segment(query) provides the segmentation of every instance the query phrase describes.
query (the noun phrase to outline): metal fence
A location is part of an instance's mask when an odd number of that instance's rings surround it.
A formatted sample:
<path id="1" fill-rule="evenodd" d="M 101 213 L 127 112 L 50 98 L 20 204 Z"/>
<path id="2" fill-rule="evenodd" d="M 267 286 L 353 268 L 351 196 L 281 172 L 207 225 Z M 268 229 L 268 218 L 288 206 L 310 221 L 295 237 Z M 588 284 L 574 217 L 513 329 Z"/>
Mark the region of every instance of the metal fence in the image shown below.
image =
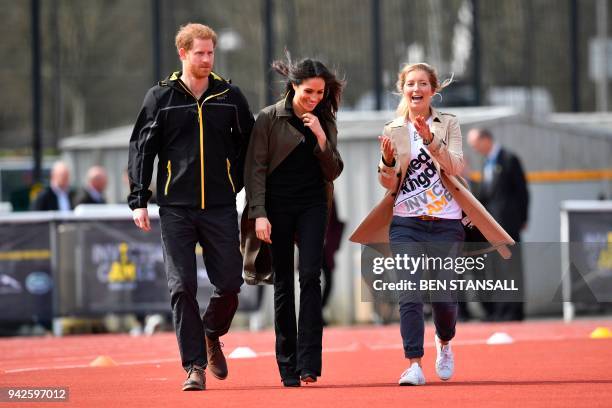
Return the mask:
<path id="1" fill-rule="evenodd" d="M 174 35 L 178 26 L 192 20 L 214 26 L 219 35 L 215 69 L 241 87 L 255 112 L 280 94 L 279 79 L 269 71 L 270 60 L 283 57 L 285 47 L 296 58 L 307 56 L 318 57 L 336 69 L 347 81 L 343 110 L 390 109 L 396 104 L 393 94 L 397 71 L 403 63 L 426 60 L 436 66 L 444 79 L 454 74 L 455 84 L 446 90 L 438 104 L 452 106 L 511 104 L 530 112 L 608 110 L 609 84 L 603 70 L 612 70 L 601 52 L 609 31 L 606 23 L 611 12 L 606 0 L 427 0 L 419 1 L 397 0 L 255 0 L 246 2 L 239 0 L 147 0 L 87 1 L 63 0 L 7 2 L 0 10 L 3 22 L 0 33 L 6 40 L 0 45 L 2 92 L 0 96 L 0 148 L 30 147 L 33 128 L 38 126 L 43 142 L 41 148 L 56 148 L 58 140 L 67 136 L 132 123 L 147 88 L 180 66 L 174 46 Z M 39 29 L 37 43 L 33 36 L 36 23 Z M 40 93 L 32 92 L 32 86 L 38 84 Z M 40 54 L 32 52 L 38 45 Z"/>

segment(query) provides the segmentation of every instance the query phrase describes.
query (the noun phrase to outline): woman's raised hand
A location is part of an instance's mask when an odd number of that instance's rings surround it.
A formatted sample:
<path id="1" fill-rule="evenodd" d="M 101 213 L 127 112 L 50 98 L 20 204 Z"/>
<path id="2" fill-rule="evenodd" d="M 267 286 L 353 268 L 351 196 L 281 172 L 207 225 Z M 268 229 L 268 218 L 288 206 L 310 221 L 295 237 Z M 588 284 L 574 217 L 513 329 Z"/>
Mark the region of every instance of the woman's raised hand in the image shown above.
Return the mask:
<path id="1" fill-rule="evenodd" d="M 388 136 L 380 135 L 378 138 L 380 142 L 380 149 L 385 163 L 389 164 L 393 162 L 395 154 L 393 144 L 391 140 Z"/>
<path id="2" fill-rule="evenodd" d="M 302 120 L 305 126 L 306 127 L 310 128 L 310 129 L 317 139 L 318 144 L 323 152 L 326 148 L 326 137 L 325 133 L 322 128 L 319 120 L 317 116 L 312 113 L 306 113 L 302 115 Z"/>
<path id="3" fill-rule="evenodd" d="M 432 140 L 433 136 L 430 131 L 429 127 L 424 116 L 418 115 L 415 119 L 414 123 L 413 123 L 418 134 L 422 139 L 425 144 L 429 144 Z"/>

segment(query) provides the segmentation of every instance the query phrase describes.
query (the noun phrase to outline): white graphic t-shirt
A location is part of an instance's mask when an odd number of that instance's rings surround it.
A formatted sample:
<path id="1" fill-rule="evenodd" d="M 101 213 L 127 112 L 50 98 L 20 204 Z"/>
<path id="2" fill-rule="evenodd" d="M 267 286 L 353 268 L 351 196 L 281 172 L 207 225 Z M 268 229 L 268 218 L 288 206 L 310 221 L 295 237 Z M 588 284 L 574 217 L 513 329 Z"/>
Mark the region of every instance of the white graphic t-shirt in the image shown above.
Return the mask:
<path id="1" fill-rule="evenodd" d="M 405 178 L 396 198 L 393 214 L 397 216 L 408 217 L 414 217 L 422 215 L 428 215 L 446 219 L 462 219 L 462 210 L 450 193 L 443 185 L 429 152 L 422 139 L 418 134 L 413 124 L 409 122 L 407 126 L 411 144 L 411 157 Z M 432 120 L 430 116 L 426 124 L 431 125 Z"/>

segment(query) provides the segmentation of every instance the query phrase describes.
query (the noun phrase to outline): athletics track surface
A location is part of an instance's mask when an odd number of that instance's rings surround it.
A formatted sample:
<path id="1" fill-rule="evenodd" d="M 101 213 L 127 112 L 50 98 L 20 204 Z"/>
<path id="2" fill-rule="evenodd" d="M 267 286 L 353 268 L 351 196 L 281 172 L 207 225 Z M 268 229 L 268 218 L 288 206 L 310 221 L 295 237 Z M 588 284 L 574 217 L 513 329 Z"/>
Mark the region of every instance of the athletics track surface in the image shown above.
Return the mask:
<path id="1" fill-rule="evenodd" d="M 228 359 L 230 373 L 227 380 L 219 381 L 208 375 L 206 392 L 181 392 L 180 387 L 185 375 L 180 366 L 174 333 L 163 333 L 148 337 L 131 337 L 127 335 L 99 335 L 35 338 L 16 338 L 0 339 L 0 387 L 38 386 L 43 387 L 69 386 L 70 401 L 66 403 L 0 403 L 0 406 L 103 407 L 267 407 L 313 407 L 317 408 L 400 407 L 456 408 L 461 407 L 612 407 L 612 339 L 590 339 L 589 334 L 597 327 L 612 328 L 612 320 L 581 320 L 568 324 L 558 321 L 534 321 L 522 323 L 460 323 L 453 344 L 456 361 L 455 376 L 448 382 L 439 381 L 434 370 L 433 326 L 427 324 L 424 364 L 427 385 L 420 387 L 399 387 L 396 382 L 408 363 L 403 358 L 398 326 L 329 328 L 324 331 L 323 375 L 317 383 L 290 390 L 281 386 L 274 357 L 274 336 L 272 331 L 259 332 L 233 331 L 222 339 L 226 356 L 239 347 L 250 347 L 257 357 Z M 507 332 L 514 340 L 513 344 L 487 345 L 486 340 L 495 332 Z M 89 363 L 100 355 L 111 357 L 118 365 L 109 367 L 90 367 Z"/>

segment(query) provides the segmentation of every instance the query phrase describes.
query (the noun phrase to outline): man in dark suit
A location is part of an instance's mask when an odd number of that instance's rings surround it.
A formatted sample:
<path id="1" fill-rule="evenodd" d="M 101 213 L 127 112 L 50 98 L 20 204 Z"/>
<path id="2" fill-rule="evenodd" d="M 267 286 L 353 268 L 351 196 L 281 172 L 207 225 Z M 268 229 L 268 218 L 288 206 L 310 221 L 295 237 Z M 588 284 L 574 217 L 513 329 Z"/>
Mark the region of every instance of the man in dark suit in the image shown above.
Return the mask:
<path id="1" fill-rule="evenodd" d="M 87 184 L 78 193 L 75 200 L 75 206 L 81 204 L 105 204 L 106 202 L 104 195 L 108 179 L 106 171 L 102 166 L 92 166 L 87 173 Z"/>
<path id="2" fill-rule="evenodd" d="M 64 162 L 58 161 L 53 164 L 50 176 L 50 185 L 43 189 L 32 203 L 31 209 L 37 211 L 71 211 L 73 207 L 72 201 L 73 195 L 70 189 L 70 172 L 67 166 Z"/>
<path id="3" fill-rule="evenodd" d="M 520 233 L 527 225 L 529 197 L 526 178 L 520 161 L 516 155 L 500 146 L 494 139 L 490 131 L 486 129 L 473 129 L 468 132 L 467 139 L 469 146 L 486 159 L 482 171 L 482 178 L 480 183 L 475 186 L 475 195 L 490 213 L 517 243 L 520 242 Z M 520 296 L 524 301 L 524 293 L 522 281 L 522 260 L 518 244 L 513 250 L 513 257 L 508 261 L 504 261 L 493 253 L 489 258 L 494 279 L 514 279 L 520 291 Z M 523 302 L 498 302 L 483 302 L 487 320 L 522 320 L 524 316 Z"/>

